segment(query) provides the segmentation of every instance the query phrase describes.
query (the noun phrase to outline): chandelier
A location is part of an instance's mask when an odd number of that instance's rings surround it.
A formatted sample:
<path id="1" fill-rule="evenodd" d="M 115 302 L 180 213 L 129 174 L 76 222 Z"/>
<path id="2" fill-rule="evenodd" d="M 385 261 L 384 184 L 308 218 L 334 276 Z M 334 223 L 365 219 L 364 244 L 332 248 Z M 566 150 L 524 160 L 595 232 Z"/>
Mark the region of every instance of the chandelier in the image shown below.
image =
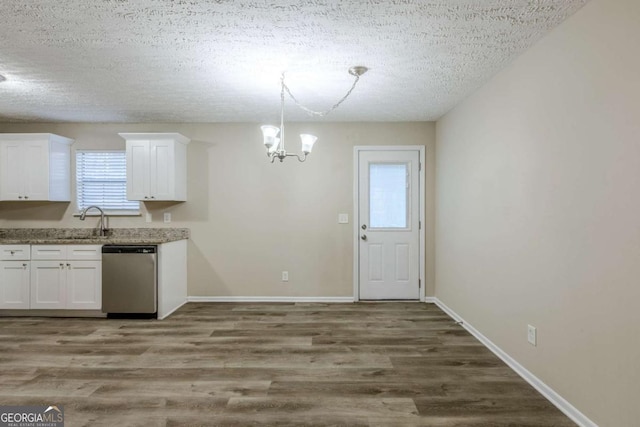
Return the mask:
<path id="1" fill-rule="evenodd" d="M 321 112 L 315 111 L 308 108 L 301 104 L 291 92 L 284 80 L 285 77 L 284 72 L 281 76 L 281 113 L 280 128 L 270 125 L 263 125 L 261 128 L 263 135 L 263 142 L 267 151 L 267 154 L 272 164 L 277 157 L 282 163 L 286 157 L 296 157 L 300 162 L 304 162 L 308 154 L 310 154 L 317 137 L 310 134 L 300 134 L 302 155 L 295 153 L 288 153 L 285 148 L 284 123 L 284 113 L 285 91 L 295 104 L 310 115 L 315 116 L 324 117 L 343 103 L 354 89 L 360 78 L 364 73 L 368 71 L 368 68 L 363 66 L 355 66 L 348 69 L 349 74 L 355 77 L 354 81 L 351 87 L 343 97 L 328 110 Z"/>

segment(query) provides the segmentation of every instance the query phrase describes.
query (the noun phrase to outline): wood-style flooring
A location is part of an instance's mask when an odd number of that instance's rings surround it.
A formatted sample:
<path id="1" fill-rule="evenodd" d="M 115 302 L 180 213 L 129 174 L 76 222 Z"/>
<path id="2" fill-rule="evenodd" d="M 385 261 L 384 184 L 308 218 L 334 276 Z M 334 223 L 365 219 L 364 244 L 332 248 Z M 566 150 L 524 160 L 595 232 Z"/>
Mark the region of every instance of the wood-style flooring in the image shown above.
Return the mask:
<path id="1" fill-rule="evenodd" d="M 460 326 L 433 304 L 389 302 L 346 304 L 305 304 L 189 303 L 164 321 L 140 320 L 33 318 L 0 318 L 0 405 L 64 405 L 66 426 L 261 426 L 265 425 L 316 426 L 575 426 L 572 422 Z"/>

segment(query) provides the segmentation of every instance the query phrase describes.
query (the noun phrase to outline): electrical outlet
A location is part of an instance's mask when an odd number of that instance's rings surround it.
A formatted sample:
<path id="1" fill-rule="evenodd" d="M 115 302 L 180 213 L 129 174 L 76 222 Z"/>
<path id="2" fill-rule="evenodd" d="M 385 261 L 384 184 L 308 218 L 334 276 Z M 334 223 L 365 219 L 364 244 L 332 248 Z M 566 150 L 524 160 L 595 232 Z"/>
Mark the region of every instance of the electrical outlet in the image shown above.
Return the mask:
<path id="1" fill-rule="evenodd" d="M 288 282 L 289 280 L 289 275 L 288 271 L 282 271 L 282 281 L 284 282 Z"/>
<path id="2" fill-rule="evenodd" d="M 537 330 L 534 326 L 530 325 L 528 325 L 527 333 L 527 337 L 528 341 L 531 345 L 536 346 L 537 344 Z"/>
<path id="3" fill-rule="evenodd" d="M 171 214 L 170 212 L 166 212 L 163 214 L 164 222 L 165 223 L 170 223 L 171 221 Z"/>

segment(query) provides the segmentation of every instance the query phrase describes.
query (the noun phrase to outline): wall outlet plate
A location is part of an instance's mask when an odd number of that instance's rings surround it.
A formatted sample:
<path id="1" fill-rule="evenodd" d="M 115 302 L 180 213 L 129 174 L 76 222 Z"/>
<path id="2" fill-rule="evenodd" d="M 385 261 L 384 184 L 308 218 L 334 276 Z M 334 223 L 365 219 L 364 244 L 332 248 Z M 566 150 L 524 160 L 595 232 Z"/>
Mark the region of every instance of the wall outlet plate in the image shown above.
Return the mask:
<path id="1" fill-rule="evenodd" d="M 343 224 L 348 224 L 349 222 L 349 215 L 346 213 L 340 213 L 338 216 L 338 223 Z"/>
<path id="2" fill-rule="evenodd" d="M 284 282 L 288 282 L 289 278 L 289 274 L 288 271 L 282 271 L 282 281 Z"/>
<path id="3" fill-rule="evenodd" d="M 164 223 L 170 223 L 171 221 L 171 213 L 169 212 L 165 212 L 163 215 Z"/>
<path id="4" fill-rule="evenodd" d="M 146 222 L 148 223 L 152 222 L 152 214 L 149 212 L 147 212 L 146 215 Z"/>
<path id="5" fill-rule="evenodd" d="M 528 325 L 527 334 L 527 339 L 530 344 L 534 346 L 538 345 L 537 344 L 537 330 L 534 326 L 530 325 Z"/>

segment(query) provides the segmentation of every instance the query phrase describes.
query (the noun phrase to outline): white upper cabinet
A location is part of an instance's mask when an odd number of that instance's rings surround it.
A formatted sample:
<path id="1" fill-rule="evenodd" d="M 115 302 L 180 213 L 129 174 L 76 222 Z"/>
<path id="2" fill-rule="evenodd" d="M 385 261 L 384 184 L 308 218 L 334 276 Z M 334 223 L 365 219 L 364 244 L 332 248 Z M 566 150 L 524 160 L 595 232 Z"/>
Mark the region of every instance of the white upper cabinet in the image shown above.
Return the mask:
<path id="1" fill-rule="evenodd" d="M 0 134 L 0 200 L 5 201 L 15 200 L 20 201 L 70 201 L 70 146 L 74 140 L 57 135 L 45 133 L 26 133 L 24 134 Z"/>
<path id="2" fill-rule="evenodd" d="M 190 139 L 178 133 L 120 133 L 119 135 L 126 140 L 127 182 L 127 199 L 143 201 L 187 201 L 187 162 L 186 149 Z"/>

